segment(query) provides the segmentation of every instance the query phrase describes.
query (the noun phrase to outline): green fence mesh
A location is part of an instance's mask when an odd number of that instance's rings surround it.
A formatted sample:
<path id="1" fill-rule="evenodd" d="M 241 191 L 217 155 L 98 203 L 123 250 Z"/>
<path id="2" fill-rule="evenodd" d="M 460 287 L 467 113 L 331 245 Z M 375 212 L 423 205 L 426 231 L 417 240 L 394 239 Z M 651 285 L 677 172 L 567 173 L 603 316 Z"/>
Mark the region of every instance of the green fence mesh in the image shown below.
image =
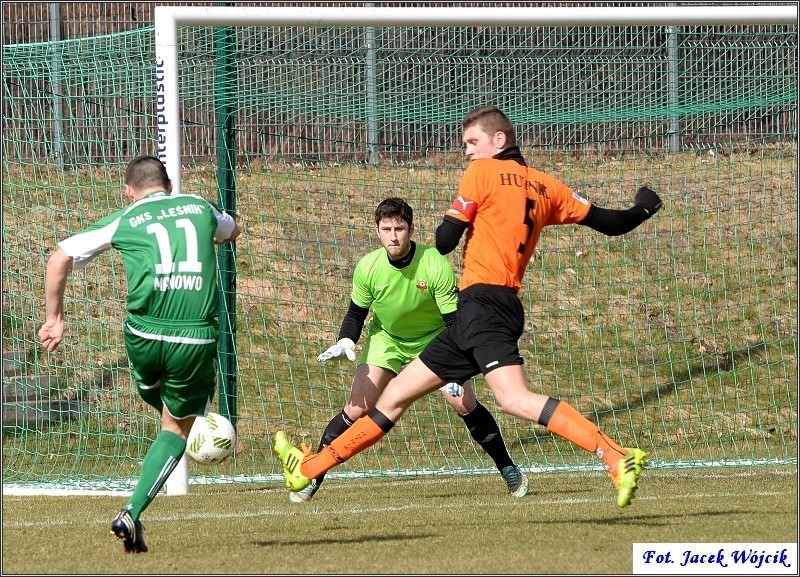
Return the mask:
<path id="1" fill-rule="evenodd" d="M 280 470 L 269 450 L 275 430 L 316 446 L 323 427 L 346 402 L 354 365 L 318 363 L 314 357 L 334 342 L 349 300 L 351 271 L 360 255 L 377 246 L 370 215 L 385 196 L 404 196 L 416 210 L 416 240 L 429 243 L 464 169 L 460 140 L 460 119 L 473 106 L 496 103 L 514 120 L 528 163 L 553 174 L 603 207 L 627 208 L 637 187 L 647 182 L 664 198 L 665 209 L 644 226 L 621 238 L 608 238 L 578 226 L 545 229 L 521 293 L 528 319 L 521 345 L 531 387 L 568 401 L 620 442 L 645 447 L 656 466 L 797 462 L 797 30 L 781 26 L 646 28 L 238 28 L 232 32 L 234 70 L 226 77 L 218 71 L 214 29 L 186 27 L 180 30 L 180 95 L 183 126 L 182 190 L 217 200 L 217 105 L 235 109 L 236 208 L 244 233 L 236 245 L 236 396 L 238 439 L 234 457 L 210 469 L 190 463 L 192 477 L 272 480 Z M 120 335 L 125 293 L 121 260 L 109 253 L 70 278 L 67 289 L 68 335 L 58 351 L 49 355 L 37 348 L 36 332 L 44 317 L 44 263 L 56 242 L 124 204 L 121 170 L 135 154 L 156 152 L 154 35 L 153 28 L 78 41 L 3 46 L 3 476 L 6 483 L 63 483 L 129 487 L 159 421 L 135 396 Z M 341 474 L 406 475 L 489 470 L 492 464 L 472 441 L 461 421 L 436 393 L 418 401 L 383 442 L 337 469 Z M 479 398 L 497 417 L 513 458 L 526 469 L 577 469 L 596 466 L 597 460 L 530 423 L 502 415 L 480 377 L 476 382 Z"/>

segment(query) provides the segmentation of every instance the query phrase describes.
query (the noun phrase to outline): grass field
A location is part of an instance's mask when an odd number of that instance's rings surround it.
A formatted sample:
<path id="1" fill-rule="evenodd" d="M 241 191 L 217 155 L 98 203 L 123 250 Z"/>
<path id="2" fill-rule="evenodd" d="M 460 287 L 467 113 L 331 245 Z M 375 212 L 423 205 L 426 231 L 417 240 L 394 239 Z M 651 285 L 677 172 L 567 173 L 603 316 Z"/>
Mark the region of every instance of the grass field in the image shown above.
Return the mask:
<path id="1" fill-rule="evenodd" d="M 506 496 L 499 476 L 445 477 L 389 480 L 329 481 L 313 501 L 299 505 L 288 503 L 286 490 L 276 484 L 193 488 L 190 496 L 159 496 L 143 516 L 150 553 L 133 556 L 122 556 L 120 543 L 108 531 L 111 519 L 124 502 L 123 496 L 5 496 L 3 500 L 3 573 L 96 574 L 224 574 L 247 573 L 272 574 L 604 574 L 631 573 L 633 542 L 748 543 L 797 542 L 797 468 L 793 467 L 749 467 L 646 471 L 641 478 L 640 489 L 631 506 L 623 510 L 616 508 L 610 482 L 603 472 L 531 474 L 532 493 L 519 501 Z"/>

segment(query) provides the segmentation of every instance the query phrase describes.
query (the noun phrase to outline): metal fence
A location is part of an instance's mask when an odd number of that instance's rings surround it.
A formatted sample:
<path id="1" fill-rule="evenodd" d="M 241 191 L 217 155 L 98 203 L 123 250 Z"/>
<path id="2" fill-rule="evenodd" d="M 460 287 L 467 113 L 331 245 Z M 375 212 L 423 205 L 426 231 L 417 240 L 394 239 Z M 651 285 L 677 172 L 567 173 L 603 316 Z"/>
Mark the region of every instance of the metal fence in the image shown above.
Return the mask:
<path id="1" fill-rule="evenodd" d="M 678 135 L 677 148 L 744 147 L 796 139 L 797 33 L 768 26 L 697 26 L 674 30 L 638 27 L 479 30 L 453 29 L 379 30 L 378 72 L 381 83 L 381 150 L 393 160 L 438 153 L 457 147 L 458 118 L 470 97 L 514 110 L 524 145 L 602 154 L 673 148 L 671 140 Z M 155 131 L 152 26 L 155 3 L 3 3 L 5 141 L 12 141 L 20 159 L 63 157 L 91 164 L 126 158 L 134 150 L 148 149 Z M 237 148 L 243 159 L 273 155 L 320 160 L 363 160 L 369 146 L 365 116 L 354 93 L 364 88 L 354 83 L 365 67 L 362 30 L 340 27 L 323 32 L 293 29 L 237 31 L 237 58 L 244 62 L 236 92 Z M 214 50 L 210 31 L 195 29 L 182 32 L 187 82 L 182 97 L 186 155 L 201 159 L 215 155 Z M 672 94 L 664 84 L 677 55 L 667 53 L 671 33 L 679 50 L 680 77 Z M 61 42 L 55 58 L 35 43 L 85 38 L 83 42 Z M 329 94 L 329 102 L 311 103 L 314 92 Z M 380 3 L 413 7 L 452 3 Z M 474 75 L 462 65 L 466 61 L 483 72 Z M 364 6 L 365 2 L 340 2 L 338 6 Z M 173 5 L 221 5 L 217 3 L 169 3 Z M 287 6 L 322 4 L 285 2 Z M 507 7 L 532 3 L 507 2 Z"/>

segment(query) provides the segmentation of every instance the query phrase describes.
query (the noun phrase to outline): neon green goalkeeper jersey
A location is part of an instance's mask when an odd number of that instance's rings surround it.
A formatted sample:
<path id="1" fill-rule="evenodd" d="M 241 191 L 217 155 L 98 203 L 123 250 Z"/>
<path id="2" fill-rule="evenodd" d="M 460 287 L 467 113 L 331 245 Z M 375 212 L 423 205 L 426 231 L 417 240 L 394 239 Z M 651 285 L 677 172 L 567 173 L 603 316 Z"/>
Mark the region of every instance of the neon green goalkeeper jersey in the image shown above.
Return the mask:
<path id="1" fill-rule="evenodd" d="M 215 325 L 218 313 L 217 270 L 214 240 L 226 240 L 236 226 L 232 217 L 218 210 L 202 197 L 188 194 L 170 195 L 165 192 L 155 192 L 133 203 L 126 208 L 98 221 L 85 230 L 60 242 L 58 246 L 73 258 L 73 270 L 83 268 L 97 256 L 111 248 L 118 250 L 123 260 L 127 278 L 127 313 L 130 318 L 166 329 L 159 332 L 172 332 L 179 327 Z"/>
<path id="2" fill-rule="evenodd" d="M 457 310 L 456 278 L 449 261 L 432 247 L 417 243 L 411 264 L 399 269 L 392 265 L 384 248 L 376 249 L 360 259 L 354 271 L 351 299 L 355 304 L 364 308 L 372 308 L 373 313 L 369 325 L 371 335 L 381 330 L 402 341 L 411 342 L 434 336 L 444 328 L 443 315 Z"/>

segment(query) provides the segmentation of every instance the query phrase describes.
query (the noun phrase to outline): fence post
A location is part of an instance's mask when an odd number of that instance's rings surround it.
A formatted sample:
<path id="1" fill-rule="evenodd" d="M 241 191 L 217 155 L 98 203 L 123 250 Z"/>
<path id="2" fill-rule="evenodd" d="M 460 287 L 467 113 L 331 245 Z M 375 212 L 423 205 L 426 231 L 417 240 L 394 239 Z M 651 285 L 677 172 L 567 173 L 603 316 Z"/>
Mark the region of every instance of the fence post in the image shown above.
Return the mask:
<path id="1" fill-rule="evenodd" d="M 679 60 L 678 47 L 678 27 L 674 26 L 669 26 L 667 30 L 667 48 L 668 70 L 667 74 L 668 92 L 668 107 L 673 111 L 670 116 L 669 127 L 669 153 L 674 154 L 681 152 L 680 135 L 680 127 L 677 112 L 674 112 L 678 105 L 679 94 L 678 87 L 678 64 Z M 675 3 L 669 3 L 670 6 L 675 6 Z"/>
<path id="2" fill-rule="evenodd" d="M 220 207 L 235 218 L 235 200 L 236 184 L 235 179 L 236 149 L 234 120 L 235 116 L 234 91 L 236 87 L 235 32 L 232 27 L 220 27 L 215 32 L 216 56 L 215 104 L 217 133 L 217 182 Z M 237 364 L 235 343 L 236 331 L 236 262 L 232 243 L 223 243 L 218 249 L 219 280 L 220 332 L 218 356 L 219 360 L 219 384 L 218 396 L 220 411 L 235 426 L 237 422 Z"/>
<path id="3" fill-rule="evenodd" d="M 53 112 L 53 134 L 52 155 L 59 169 L 64 170 L 63 115 L 63 92 L 62 85 L 60 44 L 53 44 L 61 41 L 61 27 L 60 4 L 52 2 L 48 4 L 49 36 L 49 43 L 48 47 L 51 52 L 51 85 Z"/>
<path id="4" fill-rule="evenodd" d="M 367 95 L 367 139 L 368 161 L 370 165 L 379 165 L 377 107 L 376 52 L 375 43 L 376 39 L 374 27 L 365 27 L 366 55 L 366 68 L 365 72 Z M 373 3 L 368 1 L 365 6 L 371 7 Z"/>

